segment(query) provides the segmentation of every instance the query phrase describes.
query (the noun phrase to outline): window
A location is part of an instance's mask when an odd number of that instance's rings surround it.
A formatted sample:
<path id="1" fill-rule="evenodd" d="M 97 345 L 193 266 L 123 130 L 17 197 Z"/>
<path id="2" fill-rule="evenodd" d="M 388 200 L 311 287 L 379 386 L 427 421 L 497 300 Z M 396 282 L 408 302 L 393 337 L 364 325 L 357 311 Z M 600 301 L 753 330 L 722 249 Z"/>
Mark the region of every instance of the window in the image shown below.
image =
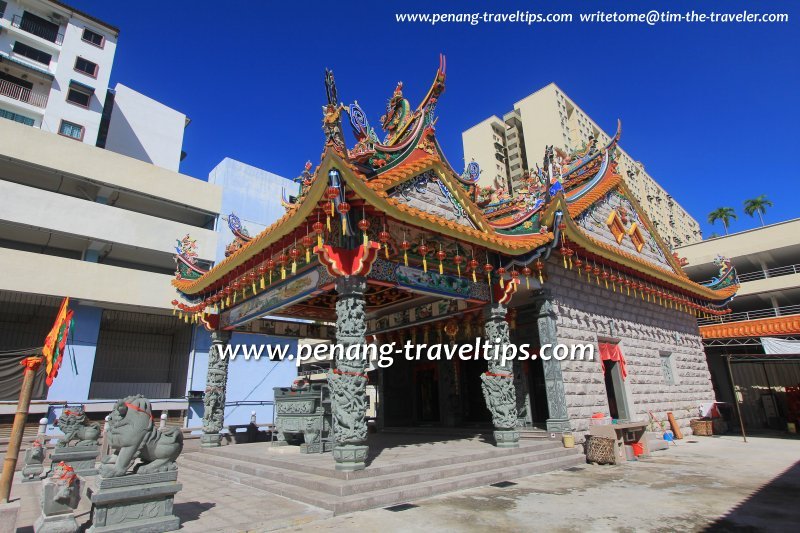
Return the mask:
<path id="1" fill-rule="evenodd" d="M 82 40 L 98 47 L 103 47 L 105 39 L 104 36 L 89 29 L 85 28 L 82 35 Z"/>
<path id="2" fill-rule="evenodd" d="M 82 140 L 84 133 L 84 127 L 80 125 L 66 121 L 62 121 L 59 128 L 59 134 L 68 137 L 78 140 Z"/>
<path id="3" fill-rule="evenodd" d="M 43 64 L 49 66 L 52 56 L 37 49 L 20 42 L 15 42 L 13 49 L 14 53 L 28 58 L 32 60 Z"/>
<path id="4" fill-rule="evenodd" d="M 30 126 L 34 126 L 35 122 L 34 119 L 20 115 L 16 113 L 0 109 L 0 118 L 8 119 L 9 120 Z"/>
<path id="5" fill-rule="evenodd" d="M 675 383 L 672 362 L 672 354 L 667 353 L 663 353 L 660 355 L 662 372 L 666 385 L 674 385 Z"/>
<path id="6" fill-rule="evenodd" d="M 1 19 L 4 15 L 5 11 L 7 7 L 7 2 L 2 0 L 0 0 L 0 17 Z"/>
<path id="7" fill-rule="evenodd" d="M 77 57 L 74 68 L 77 71 L 87 75 L 96 79 L 98 71 L 98 65 L 92 62 L 81 57 Z"/>
<path id="8" fill-rule="evenodd" d="M 80 88 L 75 86 L 70 86 L 67 95 L 67 101 L 82 107 L 88 108 L 90 103 L 91 97 L 91 93 Z"/>
<path id="9" fill-rule="evenodd" d="M 645 244 L 645 241 L 639 228 L 637 223 L 634 222 L 628 231 L 628 233 L 633 243 L 636 248 L 637 252 L 641 252 L 641 251 Z"/>
<path id="10" fill-rule="evenodd" d="M 626 233 L 624 225 L 619 215 L 616 210 L 612 210 L 611 214 L 609 216 L 606 221 L 606 224 L 609 228 L 618 244 L 621 243 Z"/>

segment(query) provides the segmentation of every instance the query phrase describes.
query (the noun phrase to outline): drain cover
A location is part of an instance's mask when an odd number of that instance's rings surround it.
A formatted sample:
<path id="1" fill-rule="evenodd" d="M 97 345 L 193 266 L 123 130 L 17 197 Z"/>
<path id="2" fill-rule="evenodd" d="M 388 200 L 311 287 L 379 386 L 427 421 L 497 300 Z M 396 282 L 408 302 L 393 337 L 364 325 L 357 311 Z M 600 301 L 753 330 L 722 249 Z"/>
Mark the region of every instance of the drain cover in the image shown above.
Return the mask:
<path id="1" fill-rule="evenodd" d="M 401 503 L 403 504 L 398 504 L 393 506 L 387 507 L 384 509 L 386 510 L 394 512 L 399 512 L 418 507 L 419 506 L 409 503 Z"/>
<path id="2" fill-rule="evenodd" d="M 499 481 L 501 482 L 494 483 L 489 486 L 491 486 L 499 488 L 504 488 L 516 485 L 517 483 L 509 481 Z"/>

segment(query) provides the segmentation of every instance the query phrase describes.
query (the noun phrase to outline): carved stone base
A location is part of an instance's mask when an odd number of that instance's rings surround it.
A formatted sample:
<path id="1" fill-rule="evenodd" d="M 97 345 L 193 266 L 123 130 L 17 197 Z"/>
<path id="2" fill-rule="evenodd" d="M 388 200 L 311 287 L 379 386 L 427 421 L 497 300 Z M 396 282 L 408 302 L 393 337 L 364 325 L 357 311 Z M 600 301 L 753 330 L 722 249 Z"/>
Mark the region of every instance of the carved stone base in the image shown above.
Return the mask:
<path id="1" fill-rule="evenodd" d="M 546 421 L 546 428 L 548 432 L 553 432 L 557 433 L 570 432 L 572 431 L 570 421 L 569 419 L 557 419 L 551 418 Z"/>
<path id="2" fill-rule="evenodd" d="M 26 464 L 23 468 L 21 473 L 22 477 L 22 482 L 24 483 L 40 481 L 44 470 L 44 466 L 38 462 L 34 464 Z"/>
<path id="3" fill-rule="evenodd" d="M 173 514 L 174 495 L 183 488 L 177 481 L 177 471 L 149 474 L 132 474 L 114 478 L 96 478 L 94 484 L 89 490 L 89 496 L 92 502 L 92 526 L 87 530 L 91 533 L 144 531 L 154 533 L 178 530 L 180 526 L 180 519 Z"/>
<path id="4" fill-rule="evenodd" d="M 496 447 L 501 448 L 515 448 L 519 447 L 520 434 L 518 430 L 496 430 L 493 432 Z"/>
<path id="5" fill-rule="evenodd" d="M 84 477 L 93 476 L 97 474 L 96 462 L 100 453 L 100 446 L 73 446 L 69 447 L 55 448 L 50 457 L 52 461 L 52 465 L 57 465 L 62 461 L 73 468 L 76 474 Z"/>
<path id="6" fill-rule="evenodd" d="M 72 513 L 52 516 L 47 516 L 41 515 L 35 522 L 33 527 L 35 533 L 77 533 L 79 530 L 79 526 Z"/>
<path id="7" fill-rule="evenodd" d="M 365 462 L 368 454 L 368 446 L 364 445 L 336 445 L 333 449 L 333 456 L 336 462 L 335 469 L 343 471 L 352 471 L 364 469 L 366 466 Z"/>
<path id="8" fill-rule="evenodd" d="M 17 518 L 21 505 L 20 501 L 18 498 L 17 500 L 9 503 L 4 503 L 0 504 L 0 533 L 13 533 L 17 530 L 16 526 Z"/>
<path id="9" fill-rule="evenodd" d="M 201 442 L 201 447 L 217 447 L 221 446 L 221 434 L 217 433 L 203 433 L 200 438 Z"/>

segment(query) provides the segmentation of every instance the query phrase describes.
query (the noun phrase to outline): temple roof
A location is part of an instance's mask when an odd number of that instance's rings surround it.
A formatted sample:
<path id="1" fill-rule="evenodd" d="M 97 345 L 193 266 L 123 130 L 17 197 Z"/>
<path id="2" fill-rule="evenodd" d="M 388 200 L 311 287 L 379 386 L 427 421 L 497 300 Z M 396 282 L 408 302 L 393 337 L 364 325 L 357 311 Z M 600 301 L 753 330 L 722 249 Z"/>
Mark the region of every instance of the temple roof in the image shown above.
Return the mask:
<path id="1" fill-rule="evenodd" d="M 348 107 L 339 103 L 332 72 L 326 71 L 327 105 L 323 107 L 323 129 L 327 138 L 320 163 L 312 172 L 310 163 L 300 178 L 300 194 L 284 200 L 287 213 L 256 236 L 237 236 L 237 243 L 229 248 L 230 255 L 199 277 L 194 266 L 172 283 L 186 298 L 195 299 L 212 293 L 225 284 L 292 247 L 297 248 L 302 237 L 308 237 L 311 226 L 324 218 L 336 218 L 341 203 L 348 209 L 341 213 L 343 236 L 360 236 L 351 206 L 358 206 L 362 219 L 380 214 L 385 233 L 387 223 L 395 223 L 459 243 L 463 250 L 492 252 L 508 265 L 525 265 L 541 256 L 537 251 L 566 245 L 588 261 L 604 262 L 618 270 L 716 304 L 727 301 L 736 293 L 736 283 L 721 287 L 708 287 L 691 282 L 617 172 L 614 156 L 621 128 L 608 144 L 599 148 L 594 140 L 570 155 L 547 146 L 542 165 L 525 177 L 523 189 L 513 196 L 501 187 L 483 188 L 476 184 L 481 171 L 473 161 L 461 175 L 449 165 L 435 136 L 435 106 L 444 89 L 445 65 L 443 57 L 426 98 L 413 110 L 402 94 L 402 82 L 397 86 L 380 121 L 386 135 L 381 141 L 356 101 Z M 342 126 L 342 114 L 348 114 L 356 143 L 348 149 Z M 339 238 L 329 228 L 324 238 Z"/>

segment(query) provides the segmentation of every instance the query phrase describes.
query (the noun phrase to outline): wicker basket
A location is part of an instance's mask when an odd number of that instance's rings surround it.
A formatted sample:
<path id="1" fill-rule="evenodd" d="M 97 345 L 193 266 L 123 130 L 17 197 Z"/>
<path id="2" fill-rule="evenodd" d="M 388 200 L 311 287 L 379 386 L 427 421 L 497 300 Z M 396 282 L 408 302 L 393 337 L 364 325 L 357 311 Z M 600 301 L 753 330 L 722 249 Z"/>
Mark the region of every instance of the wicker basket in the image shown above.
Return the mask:
<path id="1" fill-rule="evenodd" d="M 607 438 L 595 436 L 588 436 L 586 446 L 586 458 L 588 463 L 597 464 L 616 464 L 615 453 L 615 440 Z"/>
<path id="2" fill-rule="evenodd" d="M 692 430 L 693 435 L 698 436 L 711 436 L 714 434 L 713 427 L 713 420 L 696 419 L 690 420 L 690 426 Z"/>

